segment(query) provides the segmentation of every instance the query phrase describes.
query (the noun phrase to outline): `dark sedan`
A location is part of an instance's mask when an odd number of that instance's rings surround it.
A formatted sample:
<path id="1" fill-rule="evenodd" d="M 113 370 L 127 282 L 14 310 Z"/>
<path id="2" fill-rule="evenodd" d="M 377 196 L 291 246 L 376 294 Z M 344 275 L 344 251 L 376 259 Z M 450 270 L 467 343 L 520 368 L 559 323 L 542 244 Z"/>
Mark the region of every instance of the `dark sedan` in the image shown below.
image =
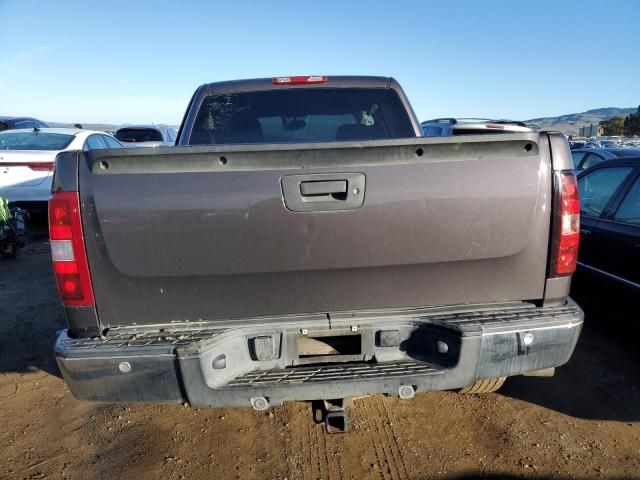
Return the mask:
<path id="1" fill-rule="evenodd" d="M 618 158 L 635 157 L 640 157 L 640 149 L 636 148 L 577 148 L 571 150 L 574 167 L 577 170 L 583 170 L 592 166 L 605 160 L 613 160 Z"/>
<path id="2" fill-rule="evenodd" d="M 45 128 L 49 126 L 47 124 L 37 119 L 30 117 L 0 116 L 0 131 L 14 129 L 37 128 Z"/>
<path id="3" fill-rule="evenodd" d="M 613 160 L 600 163 L 578 174 L 581 222 L 580 231 L 581 239 L 578 263 L 578 269 L 583 273 L 614 287 L 616 291 L 629 293 L 635 297 L 640 295 L 640 157 Z"/>

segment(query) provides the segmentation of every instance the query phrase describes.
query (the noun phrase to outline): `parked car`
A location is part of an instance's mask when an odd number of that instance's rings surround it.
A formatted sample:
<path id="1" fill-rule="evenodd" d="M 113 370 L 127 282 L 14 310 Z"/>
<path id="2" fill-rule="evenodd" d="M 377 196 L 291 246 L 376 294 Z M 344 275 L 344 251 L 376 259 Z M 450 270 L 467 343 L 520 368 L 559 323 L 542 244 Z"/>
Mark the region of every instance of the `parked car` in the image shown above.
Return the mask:
<path id="1" fill-rule="evenodd" d="M 508 120 L 497 120 L 474 118 L 440 118 L 422 122 L 421 125 L 424 137 L 461 135 L 482 134 L 528 132 L 533 131 L 524 122 Z"/>
<path id="2" fill-rule="evenodd" d="M 578 265 L 581 274 L 585 273 L 624 289 L 640 298 L 640 157 L 612 160 L 600 163 L 580 173 L 578 179 L 580 196 L 581 234 L 581 241 Z"/>
<path id="3" fill-rule="evenodd" d="M 55 349 L 61 372 L 76 398 L 105 402 L 187 402 L 194 407 L 249 406 L 261 411 L 289 400 L 318 400 L 327 431 L 345 430 L 347 419 L 342 399 L 378 393 L 409 399 L 417 392 L 457 389 L 475 393 L 496 391 L 508 375 L 547 374 L 570 359 L 582 326 L 583 312 L 568 296 L 577 257 L 579 213 L 576 181 L 566 138 L 561 133 L 507 133 L 498 141 L 461 136 L 456 142 L 425 137 L 402 88 L 392 78 L 308 76 L 219 82 L 198 87 L 189 105 L 174 149 L 62 152 L 57 158 L 54 191 L 50 204 L 51 241 L 56 278 L 70 327 L 59 335 Z"/>
<path id="4" fill-rule="evenodd" d="M 613 149 L 620 148 L 620 144 L 619 140 L 615 139 L 617 140 L 601 140 L 600 143 L 601 147 L 607 149 Z"/>
<path id="5" fill-rule="evenodd" d="M 22 117 L 4 116 L 0 116 L 0 132 L 3 131 L 12 129 L 33 128 L 46 128 L 49 126 L 47 124 L 37 119 L 30 117 Z"/>
<path id="6" fill-rule="evenodd" d="M 13 207 L 19 206 L 31 212 L 46 210 L 47 202 L 50 196 L 55 157 L 60 151 L 79 150 L 89 151 L 95 149 L 122 148 L 121 144 L 114 138 L 100 132 L 67 128 L 31 128 L 27 129 L 6 130 L 0 133 L 0 197 L 8 199 Z"/>
<path id="7" fill-rule="evenodd" d="M 611 160 L 619 158 L 640 156 L 640 148 L 577 148 L 570 151 L 575 170 L 583 170 L 592 166 L 605 160 Z"/>
<path id="8" fill-rule="evenodd" d="M 134 125 L 121 128 L 116 131 L 115 136 L 123 145 L 130 147 L 144 147 L 167 146 L 174 145 L 176 140 L 176 132 L 172 127 L 160 125 Z"/>

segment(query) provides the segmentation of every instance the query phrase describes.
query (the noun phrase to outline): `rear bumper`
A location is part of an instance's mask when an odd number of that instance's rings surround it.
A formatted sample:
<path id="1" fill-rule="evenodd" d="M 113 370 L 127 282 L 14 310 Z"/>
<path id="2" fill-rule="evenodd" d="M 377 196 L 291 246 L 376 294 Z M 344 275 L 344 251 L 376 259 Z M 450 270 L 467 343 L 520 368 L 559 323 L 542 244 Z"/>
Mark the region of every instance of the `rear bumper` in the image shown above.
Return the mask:
<path id="1" fill-rule="evenodd" d="M 565 306 L 539 308 L 525 303 L 457 309 L 436 309 L 336 316 L 321 324 L 263 323 L 250 326 L 220 328 L 204 323 L 173 326 L 171 331 L 134 330 L 130 328 L 113 329 L 102 339 L 72 339 L 63 331 L 56 342 L 55 353 L 62 373 L 74 396 L 79 399 L 106 402 L 188 402 L 195 407 L 249 406 L 254 398 L 265 397 L 272 406 L 284 401 L 344 398 L 380 393 L 397 396 L 401 386 L 411 385 L 417 392 L 454 389 L 468 386 L 478 379 L 515 375 L 562 365 L 568 361 L 577 342 L 583 321 L 583 311 L 570 299 Z M 301 335 L 325 335 L 329 333 L 359 335 L 361 352 L 340 359 L 345 362 L 305 365 L 309 360 L 298 355 L 297 340 Z"/>
<path id="2" fill-rule="evenodd" d="M 51 175 L 44 177 L 40 183 L 28 185 L 8 185 L 0 186 L 0 197 L 7 198 L 11 203 L 18 202 L 47 202 L 51 194 L 52 180 L 52 173 Z"/>

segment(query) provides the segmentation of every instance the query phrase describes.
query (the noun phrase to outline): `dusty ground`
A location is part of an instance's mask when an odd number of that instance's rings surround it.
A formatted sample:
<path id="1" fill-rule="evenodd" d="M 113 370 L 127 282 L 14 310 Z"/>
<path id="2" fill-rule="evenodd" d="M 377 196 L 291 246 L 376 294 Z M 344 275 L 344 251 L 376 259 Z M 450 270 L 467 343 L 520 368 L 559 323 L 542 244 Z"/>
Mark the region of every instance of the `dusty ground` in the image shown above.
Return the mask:
<path id="1" fill-rule="evenodd" d="M 440 393 L 420 395 L 410 402 L 376 396 L 356 401 L 356 415 L 349 434 L 328 436 L 312 422 L 308 404 L 290 403 L 269 413 L 257 413 L 249 409 L 196 410 L 180 405 L 101 406 L 74 401 L 61 379 L 51 352 L 56 330 L 64 326 L 43 237 L 35 237 L 17 261 L 0 261 L 0 477 L 4 479 L 152 479 L 175 478 L 291 479 L 367 478 L 386 479 L 466 478 L 640 478 L 640 351 L 633 335 L 617 333 L 618 317 L 588 314 L 586 328 L 571 362 L 551 378 L 511 378 L 499 393 L 480 396 Z"/>

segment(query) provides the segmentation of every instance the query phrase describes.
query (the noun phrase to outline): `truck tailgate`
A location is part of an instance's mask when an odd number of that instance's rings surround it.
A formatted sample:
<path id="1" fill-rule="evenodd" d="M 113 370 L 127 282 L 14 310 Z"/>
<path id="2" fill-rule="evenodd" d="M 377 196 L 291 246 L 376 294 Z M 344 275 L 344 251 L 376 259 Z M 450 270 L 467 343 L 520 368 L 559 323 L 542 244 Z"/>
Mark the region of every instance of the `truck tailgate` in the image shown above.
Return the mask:
<path id="1" fill-rule="evenodd" d="M 420 138 L 382 141 L 284 145 L 249 145 L 96 151 L 80 155 L 79 181 L 85 237 L 99 320 L 103 326 L 155 324 L 190 320 L 232 320 L 298 314 L 321 314 L 358 309 L 395 308 L 540 299 L 544 292 L 550 213 L 551 166 L 547 136 L 530 133 L 462 138 Z"/>

